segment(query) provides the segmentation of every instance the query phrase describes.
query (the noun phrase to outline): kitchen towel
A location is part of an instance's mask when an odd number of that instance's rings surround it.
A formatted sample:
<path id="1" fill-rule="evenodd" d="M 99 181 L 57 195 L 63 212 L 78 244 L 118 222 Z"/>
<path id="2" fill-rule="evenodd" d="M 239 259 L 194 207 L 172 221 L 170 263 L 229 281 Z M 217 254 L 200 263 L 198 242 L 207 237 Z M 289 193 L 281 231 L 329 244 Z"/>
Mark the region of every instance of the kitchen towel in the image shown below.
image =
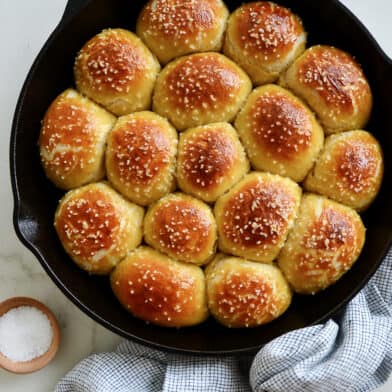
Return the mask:
<path id="1" fill-rule="evenodd" d="M 254 358 L 246 357 L 205 357 L 166 353 L 128 341 L 121 344 L 115 352 L 92 355 L 81 362 L 60 381 L 56 388 L 56 392 L 224 392 L 298 392 L 365 392 L 372 390 L 386 381 L 392 370 L 392 252 L 391 250 L 379 269 L 364 289 L 348 304 L 340 317 L 323 325 L 317 325 L 285 334 L 264 346 Z"/>

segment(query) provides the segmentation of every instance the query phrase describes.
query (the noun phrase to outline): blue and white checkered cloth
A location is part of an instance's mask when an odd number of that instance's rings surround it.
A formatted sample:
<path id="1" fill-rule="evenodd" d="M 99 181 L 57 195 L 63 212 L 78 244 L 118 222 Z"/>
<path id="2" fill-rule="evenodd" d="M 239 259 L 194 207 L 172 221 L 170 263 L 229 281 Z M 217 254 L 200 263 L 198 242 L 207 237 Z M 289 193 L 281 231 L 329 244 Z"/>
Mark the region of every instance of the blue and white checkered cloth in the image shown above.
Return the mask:
<path id="1" fill-rule="evenodd" d="M 368 284 L 347 306 L 342 317 L 337 321 L 330 320 L 324 325 L 318 325 L 289 333 L 276 339 L 262 348 L 255 358 L 236 358 L 200 357 L 178 354 L 169 354 L 130 342 L 125 342 L 120 345 L 116 352 L 93 355 L 81 362 L 60 381 L 56 388 L 56 392 L 151 392 L 159 391 L 168 392 L 246 392 L 250 391 L 263 392 L 359 392 L 370 391 L 385 382 L 392 370 L 392 250 L 375 275 Z"/>

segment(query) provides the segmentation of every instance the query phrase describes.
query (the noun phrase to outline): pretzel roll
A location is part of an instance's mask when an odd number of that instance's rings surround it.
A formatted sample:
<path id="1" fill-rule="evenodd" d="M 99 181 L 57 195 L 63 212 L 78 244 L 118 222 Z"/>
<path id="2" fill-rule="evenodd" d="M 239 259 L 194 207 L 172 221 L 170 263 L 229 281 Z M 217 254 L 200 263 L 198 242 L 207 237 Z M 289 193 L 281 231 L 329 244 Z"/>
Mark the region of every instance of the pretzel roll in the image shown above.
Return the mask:
<path id="1" fill-rule="evenodd" d="M 195 52 L 218 51 L 221 49 L 226 22 L 228 15 L 228 11 L 222 0 L 150 0 L 143 9 L 138 19 L 136 29 L 138 35 L 158 58 L 160 62 L 165 64 L 177 57 Z"/>
<path id="2" fill-rule="evenodd" d="M 301 101 L 288 91 L 276 85 L 267 85 L 255 89 L 250 95 L 243 109 L 237 117 L 235 125 L 242 140 L 248 155 L 254 168 L 288 177 L 298 182 L 302 181 L 311 169 L 323 145 L 324 133 L 313 114 Z"/>
<path id="3" fill-rule="evenodd" d="M 301 20 L 288 9 L 271 2 L 262 2 L 243 3 L 229 18 L 224 45 L 224 53 L 243 68 L 250 76 L 255 86 L 275 81 L 281 72 L 285 69 L 305 50 L 306 42 L 306 35 Z"/>
<path id="4" fill-rule="evenodd" d="M 200 267 L 175 261 L 148 247 L 139 247 L 122 261 L 111 274 L 111 285 L 115 295 L 123 306 L 136 317 L 155 324 L 166 327 L 183 327 L 198 324 L 204 321 L 208 315 L 204 274 Z"/>
<path id="5" fill-rule="evenodd" d="M 200 265 L 206 264 L 215 253 L 217 234 L 216 223 L 212 212 L 209 206 L 194 198 L 180 193 L 172 194 L 166 196 L 150 207 L 146 215 L 144 226 L 144 237 L 147 244 L 177 260 Z"/>
<path id="6" fill-rule="evenodd" d="M 120 117 L 109 135 L 106 156 L 106 167 L 108 179 L 116 189 L 131 201 L 144 206 L 152 203 L 171 191 L 175 189 L 175 181 L 174 177 L 177 148 L 177 133 L 167 120 L 151 112 L 144 111 Z"/>
<path id="7" fill-rule="evenodd" d="M 267 173 L 254 172 L 248 175 L 228 192 L 217 200 L 214 211 L 217 223 L 219 238 L 219 249 L 224 252 L 256 261 L 270 263 L 276 258 L 285 241 L 289 230 L 292 226 L 299 206 L 301 195 L 301 188 L 295 183 L 289 179 Z"/>
<path id="8" fill-rule="evenodd" d="M 336 48 L 329 46 L 314 46 L 310 48 L 291 65 L 281 79 L 281 84 L 288 87 L 296 94 L 305 100 L 316 113 L 328 134 L 344 131 L 363 128 L 368 121 L 372 107 L 372 94 L 367 80 L 359 64 L 354 60 L 352 56 Z"/>
<path id="9" fill-rule="evenodd" d="M 177 129 L 181 130 L 215 122 L 230 122 L 235 116 L 251 90 L 251 82 L 249 78 L 238 66 L 221 54 L 215 53 L 200 53 L 180 58 L 172 62 L 165 67 L 158 77 L 153 99 L 154 111 L 170 120 Z"/>
<path id="10" fill-rule="evenodd" d="M 312 192 L 319 193 L 355 209 L 361 211 L 367 208 L 372 202 L 376 196 L 380 188 L 383 175 L 383 156 L 381 148 L 378 142 L 369 132 L 359 130 L 332 135 L 327 138 L 323 152 L 318 159 L 314 168 L 305 181 L 305 189 Z"/>
<path id="11" fill-rule="evenodd" d="M 290 305 L 292 296 L 289 286 L 280 270 L 272 265 L 251 262 L 243 259 L 226 256 L 208 266 L 206 273 L 208 306 L 212 315 L 224 326 L 236 328 L 247 327 L 256 327 L 268 323 L 282 315 Z"/>
<path id="12" fill-rule="evenodd" d="M 279 266 L 295 291 L 304 294 L 314 294 L 326 288 L 336 282 L 344 273 L 348 271 L 360 255 L 365 239 L 365 229 L 360 217 L 354 210 L 323 197 L 311 194 L 307 194 L 303 196 L 298 218 L 295 223 L 294 229 L 290 232 L 286 243 L 279 256 L 278 261 Z"/>
<path id="13" fill-rule="evenodd" d="M 216 123 L 208 125 L 202 126 L 190 129 L 180 135 L 177 171 L 177 179 L 179 186 L 184 192 L 189 193 L 207 202 L 213 202 L 221 195 L 241 179 L 249 170 L 249 164 L 243 148 L 233 127 L 227 123 Z"/>
<path id="14" fill-rule="evenodd" d="M 76 85 L 78 90 L 116 115 L 125 115 L 135 111 L 144 110 L 150 107 L 152 93 L 157 75 L 160 69 L 160 64 L 138 37 L 129 31 L 121 29 L 106 29 L 94 37 L 85 44 L 77 56 L 74 69 Z"/>
<path id="15" fill-rule="evenodd" d="M 107 135 L 115 121 L 115 117 L 79 94 L 75 90 L 67 89 L 54 100 L 48 109 L 43 120 L 39 140 L 41 162 L 47 176 L 57 187 L 67 190 L 100 180 L 104 177 L 105 172 L 104 163 L 104 155 Z"/>
<path id="16" fill-rule="evenodd" d="M 65 250 L 74 262 L 81 268 L 93 274 L 108 274 L 128 252 L 134 249 L 140 244 L 142 237 L 142 224 L 144 212 L 142 208 L 126 201 L 110 187 L 104 183 L 95 183 L 68 192 L 60 202 L 55 215 L 55 227 L 60 240 Z"/>

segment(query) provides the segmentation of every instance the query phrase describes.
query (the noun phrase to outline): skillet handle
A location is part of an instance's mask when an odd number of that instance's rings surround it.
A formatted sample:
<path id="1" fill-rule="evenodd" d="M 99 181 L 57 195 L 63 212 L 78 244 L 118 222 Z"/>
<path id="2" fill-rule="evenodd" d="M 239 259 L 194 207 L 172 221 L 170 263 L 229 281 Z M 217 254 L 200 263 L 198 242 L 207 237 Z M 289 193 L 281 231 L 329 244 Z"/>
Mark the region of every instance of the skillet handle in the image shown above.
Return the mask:
<path id="1" fill-rule="evenodd" d="M 60 23 L 64 23 L 71 19 L 76 15 L 80 12 L 79 11 L 83 9 L 91 0 L 68 0 Z"/>

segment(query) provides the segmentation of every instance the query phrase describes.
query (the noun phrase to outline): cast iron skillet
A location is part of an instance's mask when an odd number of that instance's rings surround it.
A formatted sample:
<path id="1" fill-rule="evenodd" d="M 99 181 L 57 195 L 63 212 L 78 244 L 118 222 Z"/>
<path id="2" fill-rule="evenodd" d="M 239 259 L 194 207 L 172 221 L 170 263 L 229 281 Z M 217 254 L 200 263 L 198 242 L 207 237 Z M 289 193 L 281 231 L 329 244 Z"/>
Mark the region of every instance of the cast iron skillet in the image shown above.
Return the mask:
<path id="1" fill-rule="evenodd" d="M 40 165 L 37 143 L 41 119 L 51 101 L 62 91 L 73 84 L 73 61 L 77 52 L 87 40 L 104 28 L 111 27 L 121 27 L 134 30 L 136 18 L 145 0 L 69 0 L 64 16 L 36 59 L 27 77 L 16 109 L 11 138 L 10 153 L 11 175 L 15 203 L 14 222 L 16 233 L 25 246 L 31 250 L 56 284 L 80 309 L 104 326 L 126 338 L 164 349 L 205 354 L 229 354 L 252 351 L 274 338 L 289 331 L 321 322 L 332 316 L 361 289 L 375 271 L 390 246 L 392 238 L 392 181 L 390 153 L 392 149 L 392 64 L 363 25 L 342 5 L 336 0 L 275 0 L 300 15 L 309 34 L 309 44 L 319 43 L 335 45 L 354 54 L 363 67 L 374 93 L 374 111 L 368 129 L 379 139 L 384 150 L 386 168 L 383 186 L 378 198 L 364 216 L 367 233 L 366 245 L 360 258 L 351 270 L 334 286 L 315 296 L 295 296 L 292 306 L 280 319 L 266 326 L 249 330 L 235 330 L 224 328 L 212 321 L 197 327 L 177 330 L 160 328 L 136 319 L 123 310 L 111 292 L 107 278 L 92 277 L 77 268 L 64 252 L 53 228 L 53 218 L 56 205 L 62 193 L 46 179 Z M 225 0 L 231 10 L 239 6 L 244 0 Z"/>

